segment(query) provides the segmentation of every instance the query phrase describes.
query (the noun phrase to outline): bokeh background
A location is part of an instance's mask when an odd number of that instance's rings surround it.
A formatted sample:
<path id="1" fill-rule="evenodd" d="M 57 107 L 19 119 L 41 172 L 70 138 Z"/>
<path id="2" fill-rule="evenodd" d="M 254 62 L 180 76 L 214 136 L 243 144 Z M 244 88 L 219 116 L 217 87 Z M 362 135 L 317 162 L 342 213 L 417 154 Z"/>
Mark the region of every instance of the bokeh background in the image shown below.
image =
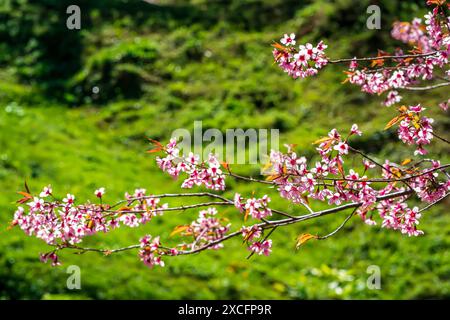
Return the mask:
<path id="1" fill-rule="evenodd" d="M 75 256 L 72 252 L 62 252 L 63 267 L 54 268 L 39 262 L 39 253 L 49 251 L 42 241 L 24 235 L 20 229 L 6 230 L 25 179 L 35 193 L 50 182 L 56 194 L 74 193 L 81 202 L 92 198 L 92 191 L 101 186 L 107 187 L 106 200 L 112 202 L 123 198 L 123 193 L 142 186 L 152 193 L 176 192 L 180 186 L 156 168 L 154 156 L 144 153 L 149 148 L 145 136 L 166 142 L 175 128 L 192 129 L 194 120 L 202 120 L 204 128 L 280 128 L 282 143 L 296 143 L 298 151 L 312 160 L 315 155 L 312 142 L 334 128 L 347 131 L 352 123 L 358 123 L 365 133 L 353 144 L 375 157 L 399 162 L 411 155 L 412 149 L 397 142 L 395 130 L 383 131 L 383 127 L 396 113 L 395 109 L 380 106 L 383 97 L 365 95 L 356 87 L 340 83 L 344 78 L 342 67 L 328 66 L 318 77 L 295 82 L 273 64 L 270 44 L 287 32 L 296 32 L 300 43 L 323 39 L 329 46 L 327 53 L 331 58 L 361 56 L 398 46 L 389 36 L 392 23 L 397 20 L 409 20 L 426 12 L 425 1 L 232 0 L 226 1 L 185 0 L 145 1 L 117 0 L 76 1 L 72 0 L 0 0 L 0 299 L 11 299 L 367 299 L 450 298 L 450 219 L 446 202 L 426 213 L 420 225 L 425 232 L 424 237 L 410 238 L 393 231 L 367 226 L 357 217 L 351 220 L 343 231 L 327 241 L 311 241 L 298 251 L 294 249 L 296 236 L 301 233 L 325 234 L 336 228 L 345 217 L 343 213 L 277 230 L 273 235 L 274 246 L 272 256 L 246 259 L 248 253 L 239 239 L 227 242 L 224 249 L 189 257 L 166 258 L 166 268 L 147 269 L 139 260 L 135 251 L 104 257 L 93 252 Z M 169 213 L 138 229 L 125 228 L 84 240 L 86 245 L 113 248 L 136 243 L 143 234 L 149 233 L 167 238 L 176 225 L 188 223 L 198 215 L 194 210 L 181 213 Z M 444 88 L 429 93 L 405 94 L 405 103 L 422 102 L 436 122 L 436 130 L 446 135 L 450 124 L 449 119 L 436 105 L 448 98 L 448 90 Z M 244 194 L 270 192 L 273 206 L 298 215 L 303 209 L 287 203 L 265 188 L 230 181 L 228 195 L 238 191 Z M 66 8 L 72 4 L 80 5 L 83 28 L 79 31 L 66 29 Z M 66 287 L 66 267 L 73 264 L 81 267 L 82 289 L 70 291 Z M 366 9 L 372 3 L 381 7 L 382 30 L 368 30 Z M 369 290 L 366 284 L 370 264 L 381 267 L 382 285 L 381 290 Z M 448 148 L 436 140 L 429 149 L 434 157 L 449 162 Z M 237 226 L 242 225 L 242 217 L 231 208 L 220 212 Z M 258 166 L 236 166 L 236 172 L 257 175 Z M 360 160 L 356 158 L 348 164 L 358 165 Z M 180 239 L 168 239 L 172 244 Z"/>

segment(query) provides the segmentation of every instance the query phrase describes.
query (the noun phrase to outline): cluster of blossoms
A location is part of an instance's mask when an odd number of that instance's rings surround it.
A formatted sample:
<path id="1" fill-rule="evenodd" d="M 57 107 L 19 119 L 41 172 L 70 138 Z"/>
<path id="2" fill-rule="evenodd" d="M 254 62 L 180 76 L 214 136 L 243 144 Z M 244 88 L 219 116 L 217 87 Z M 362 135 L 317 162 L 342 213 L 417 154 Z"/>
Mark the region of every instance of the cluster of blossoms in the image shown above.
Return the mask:
<path id="1" fill-rule="evenodd" d="M 173 248 L 166 248 L 162 247 L 159 236 L 152 239 L 152 235 L 147 235 L 140 239 L 140 245 L 139 256 L 142 262 L 150 268 L 157 266 L 164 267 L 165 264 L 161 257 L 165 255 L 176 256 L 179 252 Z"/>
<path id="2" fill-rule="evenodd" d="M 392 37 L 405 43 L 417 47 L 413 54 L 422 54 L 412 58 L 407 57 L 403 58 L 404 53 L 401 49 L 397 49 L 393 55 L 400 57 L 392 60 L 397 63 L 395 66 L 385 66 L 385 62 L 382 58 L 378 60 L 373 61 L 372 66 L 377 66 L 377 69 L 369 69 L 364 67 L 357 69 L 358 65 L 356 61 L 351 62 L 348 73 L 348 82 L 361 86 L 362 91 L 371 94 L 379 94 L 389 91 L 384 104 L 389 106 L 399 102 L 402 98 L 395 89 L 400 88 L 404 88 L 416 84 L 420 79 L 427 80 L 431 80 L 435 78 L 436 70 L 442 70 L 444 75 L 449 76 L 448 63 L 448 59 L 450 52 L 450 48 L 449 19 L 437 7 L 432 11 L 425 15 L 425 25 L 422 24 L 422 20 L 417 18 L 410 23 L 404 22 L 398 22 L 394 24 L 391 33 Z M 383 52 L 378 56 L 385 56 L 389 54 Z"/>
<path id="3" fill-rule="evenodd" d="M 447 111 L 450 104 L 450 99 L 448 99 L 448 100 L 439 104 L 439 106 L 442 110 Z"/>
<path id="4" fill-rule="evenodd" d="M 296 42 L 294 33 L 289 35 L 285 34 L 283 38 L 280 40 L 281 44 L 276 44 L 273 53 L 275 60 L 280 67 L 293 78 L 304 78 L 317 74 L 319 69 L 323 68 L 328 62 L 327 58 L 324 51 L 327 47 L 322 41 L 315 46 L 309 43 L 305 45 L 300 45 L 297 50 L 295 46 Z"/>
<path id="5" fill-rule="evenodd" d="M 74 195 L 68 193 L 62 201 L 52 199 L 48 200 L 49 197 L 53 197 L 51 186 L 44 188 L 39 197 L 33 197 L 29 194 L 25 193 L 21 202 L 27 202 L 28 210 L 20 205 L 14 215 L 13 225 L 18 225 L 27 235 L 36 237 L 51 245 L 59 247 L 74 245 L 81 242 L 84 237 L 100 232 L 107 232 L 118 227 L 122 224 L 131 227 L 136 227 L 147 222 L 156 214 L 162 214 L 163 210 L 167 208 L 167 204 L 159 205 L 160 198 L 141 198 L 145 195 L 145 190 L 141 189 L 136 190 L 134 197 L 142 197 L 135 200 L 126 195 L 129 206 L 117 212 L 111 211 L 109 206 L 91 203 L 76 205 Z M 55 251 L 41 256 L 41 260 L 45 262 L 51 260 L 53 265 L 59 264 Z M 103 187 L 94 192 L 97 197 L 101 198 L 105 192 Z"/>
<path id="6" fill-rule="evenodd" d="M 298 156 L 289 146 L 286 154 L 279 152 L 272 151 L 270 159 L 270 171 L 266 173 L 276 185 L 281 196 L 295 203 L 307 203 L 309 198 L 337 205 L 345 203 L 360 203 L 357 212 L 367 224 L 375 224 L 372 212 L 377 209 L 382 219 L 394 216 L 398 218 L 395 227 L 385 221 L 382 226 L 388 228 L 398 229 L 411 236 L 422 234 L 414 228 L 420 215 L 415 215 L 415 220 L 406 217 L 412 217 L 411 211 L 404 202 L 407 197 L 400 197 L 394 200 L 386 200 L 386 203 L 397 203 L 392 208 L 387 205 L 376 206 L 378 197 L 394 192 L 401 192 L 407 190 L 404 186 L 395 181 L 402 176 L 401 167 L 388 161 L 382 166 L 383 176 L 386 180 L 394 180 L 381 189 L 375 189 L 371 180 L 365 175 L 361 175 L 351 168 L 346 174 L 343 166 L 344 162 L 343 157 L 349 152 L 348 140 L 343 140 L 341 134 L 334 128 L 329 133 L 327 137 L 318 141 L 319 145 L 317 149 L 321 156 L 321 161 L 316 162 L 312 168 L 308 167 L 306 159 Z M 449 182 L 439 182 L 437 178 L 439 174 L 433 170 L 439 168 L 438 162 L 433 162 L 432 172 L 427 174 L 427 170 L 415 172 L 418 176 L 408 179 L 409 184 L 418 195 L 421 200 L 430 203 L 444 196 L 449 190 Z M 376 165 L 369 160 L 364 160 L 365 173 L 368 169 L 373 169 Z M 361 134 L 357 126 L 353 124 L 348 136 Z M 411 109 L 420 111 L 416 106 Z M 332 184 L 326 183 L 332 180 Z"/>
<path id="7" fill-rule="evenodd" d="M 422 147 L 425 145 L 430 144 L 431 140 L 433 137 L 433 129 L 431 124 L 433 123 L 433 119 L 425 117 L 420 115 L 424 108 L 419 105 L 415 106 L 410 106 L 409 108 L 401 107 L 400 110 L 401 114 L 398 119 L 401 120 L 399 124 L 398 133 L 399 139 L 401 139 L 404 143 L 412 145 L 417 145 L 418 147 L 414 153 L 416 156 L 417 154 L 424 155 L 428 152 Z"/>
<path id="8" fill-rule="evenodd" d="M 391 32 L 391 36 L 395 39 L 401 41 L 406 44 L 414 45 L 421 49 L 425 52 L 429 52 L 434 49 L 431 47 L 430 38 L 427 33 L 422 23 L 422 19 L 418 18 L 414 18 L 411 22 L 395 22 Z"/>
<path id="9" fill-rule="evenodd" d="M 439 180 L 439 174 L 432 170 L 435 170 L 441 167 L 440 161 L 432 160 L 431 163 L 432 165 L 431 170 L 425 170 L 419 175 L 413 179 L 412 179 L 410 184 L 416 193 L 419 199 L 424 202 L 431 203 L 443 198 L 449 192 L 450 188 L 450 180 L 442 181 Z"/>
<path id="10" fill-rule="evenodd" d="M 384 102 L 384 105 L 388 107 L 393 105 L 401 101 L 402 97 L 402 96 L 399 95 L 398 91 L 394 90 L 390 91 L 389 91 Z"/>
<path id="11" fill-rule="evenodd" d="M 272 246 L 272 240 L 266 239 L 258 240 L 262 235 L 262 230 L 258 225 L 254 225 L 249 227 L 242 227 L 240 231 L 241 231 L 244 240 L 248 245 L 248 249 L 254 253 L 260 255 L 266 255 L 266 256 L 270 255 Z"/>
<path id="12" fill-rule="evenodd" d="M 61 265 L 58 255 L 53 251 L 48 253 L 42 254 L 40 256 L 40 261 L 44 263 L 46 263 L 50 260 L 52 262 L 51 265 L 53 266 L 57 266 Z"/>
<path id="13" fill-rule="evenodd" d="M 416 236 L 424 234 L 422 230 L 418 230 L 416 226 L 420 223 L 418 219 L 422 216 L 421 215 L 417 206 L 412 209 L 408 208 L 407 203 L 390 200 L 385 200 L 380 202 L 377 206 L 377 208 L 381 218 L 383 219 L 382 226 L 383 227 L 388 229 L 399 230 L 404 234 L 408 234 L 410 236 Z"/>
<path id="14" fill-rule="evenodd" d="M 177 141 L 174 137 L 164 149 L 166 156 L 163 158 L 157 157 L 157 165 L 164 171 L 168 172 L 174 178 L 178 177 L 181 172 L 186 173 L 189 177 L 183 181 L 182 188 L 191 188 L 195 185 L 199 186 L 204 185 L 206 188 L 214 190 L 225 190 L 225 176 L 220 168 L 220 163 L 216 157 L 211 153 L 206 161 L 200 162 L 199 160 L 200 156 L 190 153 L 186 156 L 180 155 L 180 151 L 177 145 Z"/>
<path id="15" fill-rule="evenodd" d="M 349 153 L 349 147 L 347 141 L 343 139 L 337 130 L 333 129 L 329 133 L 327 137 L 320 140 L 318 150 L 321 156 L 321 161 L 316 162 L 314 167 L 308 168 L 306 157 L 298 157 L 289 145 L 287 154 L 276 151 L 272 151 L 270 155 L 270 170 L 265 173 L 269 176 L 268 178 L 276 184 L 281 196 L 295 203 L 304 203 L 307 197 L 322 200 L 328 199 L 329 204 L 339 204 L 344 200 L 348 200 L 344 193 L 337 192 L 333 192 L 328 188 L 320 189 L 320 185 L 319 181 L 330 175 L 336 175 L 342 172 L 343 156 Z M 361 131 L 358 129 L 357 125 L 353 125 L 348 135 L 360 135 Z"/>
<path id="16" fill-rule="evenodd" d="M 146 196 L 146 189 L 139 188 L 141 189 L 136 189 L 133 195 L 126 193 L 125 197 L 129 203 L 133 203 L 134 205 L 126 210 L 121 211 L 117 220 L 121 222 L 125 225 L 129 227 L 137 227 L 150 221 L 154 217 L 158 215 L 163 215 L 164 210 L 168 208 L 168 203 L 160 204 L 160 199 L 151 195 Z"/>
<path id="17" fill-rule="evenodd" d="M 23 207 L 19 207 L 14 216 L 13 224 L 19 226 L 27 235 L 34 236 L 43 240 L 49 244 L 55 245 L 61 242 L 72 244 L 79 243 L 83 237 L 101 231 L 105 232 L 117 226 L 114 219 L 105 219 L 101 206 L 93 204 L 75 206 L 75 196 L 68 194 L 62 203 L 55 201 L 48 202 L 41 198 L 35 197 L 32 201 L 28 203 L 29 210 L 28 214 Z"/>
<path id="18" fill-rule="evenodd" d="M 357 58 L 351 61 L 347 75 L 347 79 L 350 83 L 360 86 L 362 91 L 371 94 L 380 94 L 388 91 L 384 104 L 390 106 L 401 101 L 402 98 L 395 89 L 401 89 L 416 84 L 420 80 L 431 80 L 435 78 L 436 70 L 442 70 L 444 75 L 450 76 L 448 66 L 450 50 L 450 20 L 438 6 L 425 16 L 424 25 L 421 19 L 415 18 L 411 23 L 405 22 L 395 22 L 391 34 L 393 38 L 415 47 L 412 52 L 415 57 L 405 56 L 403 49 L 396 49 L 391 58 L 395 65 L 386 67 L 384 57 L 392 55 L 385 52 L 379 52 L 379 59 L 372 59 L 372 66 L 378 68 L 368 68 L 364 66 L 359 67 Z M 274 45 L 273 55 L 276 63 L 293 78 L 303 78 L 317 74 L 319 69 L 323 68 L 327 63 L 334 62 L 329 60 L 323 51 L 328 47 L 321 42 L 315 47 L 309 43 L 296 48 L 295 34 L 285 34 L 281 41 Z"/>
<path id="19" fill-rule="evenodd" d="M 240 194 L 236 193 L 234 199 L 234 204 L 241 212 L 245 212 L 246 216 L 249 215 L 255 219 L 262 219 L 272 215 L 272 212 L 268 205 L 271 200 L 266 194 L 261 199 L 254 198 L 250 198 L 245 201 Z"/>
<path id="20" fill-rule="evenodd" d="M 230 228 L 231 224 L 224 225 L 222 220 L 217 217 L 217 209 L 212 207 L 205 210 L 199 211 L 199 216 L 197 220 L 192 222 L 189 227 L 186 231 L 185 235 L 192 235 L 194 239 L 193 243 L 186 245 L 189 249 L 194 250 L 197 245 L 197 247 L 214 242 L 223 238 Z M 223 247 L 223 243 L 217 243 L 217 244 L 210 246 L 209 249 L 219 249 Z"/>
<path id="21" fill-rule="evenodd" d="M 270 255 L 272 246 L 272 240 L 268 239 L 260 242 L 254 242 L 254 243 L 250 245 L 249 250 L 259 255 L 263 255 L 267 256 Z"/>

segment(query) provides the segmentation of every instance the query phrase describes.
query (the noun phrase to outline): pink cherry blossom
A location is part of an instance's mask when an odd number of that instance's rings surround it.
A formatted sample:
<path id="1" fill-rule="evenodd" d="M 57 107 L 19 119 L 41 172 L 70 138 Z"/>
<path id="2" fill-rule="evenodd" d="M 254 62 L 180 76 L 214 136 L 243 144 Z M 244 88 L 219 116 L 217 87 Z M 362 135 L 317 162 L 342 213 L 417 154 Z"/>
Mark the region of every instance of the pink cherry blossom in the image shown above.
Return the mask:
<path id="1" fill-rule="evenodd" d="M 344 142 L 339 142 L 338 144 L 333 147 L 333 149 L 338 151 L 341 154 L 348 154 L 348 144 Z"/>
<path id="2" fill-rule="evenodd" d="M 105 193 L 105 189 L 106 188 L 102 187 L 96 190 L 95 191 L 94 193 L 96 197 L 101 198 L 102 198 Z"/>
<path id="3" fill-rule="evenodd" d="M 42 198 L 44 198 L 50 196 L 52 193 L 52 189 L 50 185 L 45 187 L 44 187 L 42 192 L 41 192 L 39 196 Z"/>
<path id="4" fill-rule="evenodd" d="M 298 49 L 294 48 L 295 42 L 295 33 L 288 36 L 286 35 L 280 40 L 281 44 L 285 45 L 287 49 L 283 49 L 276 47 L 273 51 L 274 58 L 280 67 L 293 78 L 304 78 L 317 74 L 318 70 L 324 67 L 328 63 L 328 59 L 326 56 L 324 50 L 328 47 L 321 41 L 315 46 L 309 43 L 299 46 Z"/>
<path id="5" fill-rule="evenodd" d="M 270 240 L 265 240 L 261 242 L 254 242 L 254 243 L 250 245 L 249 250 L 259 255 L 262 255 L 269 256 L 272 250 L 271 251 L 272 245 L 272 240 L 268 239 Z"/>
<path id="6" fill-rule="evenodd" d="M 285 34 L 283 37 L 280 41 L 282 44 L 288 46 L 292 46 L 296 44 L 295 38 L 295 34 L 293 33 L 289 34 L 291 35 Z"/>

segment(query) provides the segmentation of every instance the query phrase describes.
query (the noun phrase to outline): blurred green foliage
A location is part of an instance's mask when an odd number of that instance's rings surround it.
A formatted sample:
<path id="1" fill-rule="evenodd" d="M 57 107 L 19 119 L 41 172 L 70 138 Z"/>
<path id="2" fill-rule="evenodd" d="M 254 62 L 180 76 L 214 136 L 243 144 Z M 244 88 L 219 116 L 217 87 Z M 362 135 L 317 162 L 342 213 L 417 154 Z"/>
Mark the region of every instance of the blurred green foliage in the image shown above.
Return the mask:
<path id="1" fill-rule="evenodd" d="M 92 253 L 77 255 L 62 253 L 63 267 L 53 268 L 38 261 L 38 253 L 49 249 L 41 241 L 27 237 L 18 229 L 6 230 L 15 208 L 14 202 L 25 178 L 35 193 L 50 182 L 58 195 L 74 192 L 80 201 L 92 199 L 92 191 L 101 186 L 107 187 L 107 200 L 113 202 L 122 198 L 124 192 L 143 186 L 152 193 L 176 192 L 180 185 L 157 170 L 153 157 L 144 153 L 147 147 L 145 137 L 166 141 L 174 129 L 182 128 L 192 129 L 194 120 L 202 120 L 204 128 L 278 128 L 282 132 L 281 143 L 296 143 L 300 153 L 312 158 L 315 154 L 312 142 L 334 127 L 346 131 L 352 123 L 358 123 L 365 133 L 352 143 L 375 157 L 400 161 L 410 155 L 412 149 L 398 143 L 394 131 L 383 131 L 384 124 L 393 117 L 394 108 L 380 108 L 380 98 L 367 96 L 354 87 L 339 84 L 343 78 L 339 68 L 331 65 L 317 77 L 303 81 L 293 81 L 272 64 L 270 42 L 286 32 L 296 32 L 300 42 L 326 40 L 330 57 L 360 56 L 399 45 L 389 38 L 390 24 L 397 19 L 408 20 L 425 12 L 423 1 L 377 1 L 382 10 L 382 30 L 366 30 L 366 8 L 372 1 L 326 0 L 295 1 L 269 0 L 226 1 L 180 0 L 147 2 L 119 0 L 75 1 L 54 0 L 0 0 L 0 225 L 0 299 L 185 299 L 242 298 L 251 299 L 450 298 L 450 222 L 445 203 L 425 214 L 421 226 L 427 235 L 420 238 L 407 238 L 395 232 L 365 225 L 357 217 L 350 221 L 345 230 L 327 241 L 310 242 L 298 251 L 294 250 L 295 237 L 300 233 L 326 234 L 340 224 L 346 213 L 277 230 L 273 235 L 274 249 L 272 256 L 245 259 L 247 252 L 238 239 L 228 242 L 223 250 L 206 252 L 198 256 L 167 259 L 166 268 L 149 270 L 139 261 L 134 251 L 105 257 Z M 113 248 L 134 243 L 145 233 L 160 234 L 166 239 L 175 226 L 193 220 L 198 213 L 194 212 L 170 213 L 137 230 L 124 228 L 111 233 L 86 239 L 87 245 Z M 412 94 L 405 97 L 405 103 L 422 102 L 435 120 L 438 132 L 448 132 L 450 121 L 436 106 L 449 96 L 443 89 L 429 94 Z M 302 209 L 281 200 L 272 190 L 230 181 L 227 196 L 237 190 L 242 193 L 270 192 L 274 206 L 298 214 Z M 72 264 L 80 265 L 82 272 L 82 291 L 67 290 L 65 267 Z M 82 14 L 81 31 L 67 30 L 65 23 L 68 4 L 79 4 Z M 369 265 L 379 265 L 382 273 L 382 290 L 369 290 L 366 285 Z M 448 148 L 436 141 L 430 149 L 434 157 L 449 162 Z M 220 211 L 238 227 L 243 219 L 234 209 Z M 256 166 L 236 166 L 238 172 L 256 175 L 259 171 Z M 348 164 L 358 166 L 358 158 Z"/>

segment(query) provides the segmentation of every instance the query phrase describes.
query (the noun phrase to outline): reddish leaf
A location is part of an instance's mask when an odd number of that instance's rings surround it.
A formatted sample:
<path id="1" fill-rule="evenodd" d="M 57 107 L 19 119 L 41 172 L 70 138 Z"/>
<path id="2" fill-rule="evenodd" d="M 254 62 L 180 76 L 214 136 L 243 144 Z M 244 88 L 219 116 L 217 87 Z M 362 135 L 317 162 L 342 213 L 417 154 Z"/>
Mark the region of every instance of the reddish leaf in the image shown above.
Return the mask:
<path id="1" fill-rule="evenodd" d="M 23 196 L 28 198 L 32 198 L 31 194 L 30 194 L 26 192 L 17 192 L 18 194 L 23 195 Z"/>
<path id="2" fill-rule="evenodd" d="M 162 148 L 164 147 L 161 143 L 156 140 L 150 138 L 146 138 L 154 145 Z"/>
<path id="3" fill-rule="evenodd" d="M 222 163 L 221 161 L 221 165 L 228 171 L 230 171 L 229 164 L 227 162 L 223 161 Z"/>
<path id="4" fill-rule="evenodd" d="M 341 175 L 343 176 L 345 175 L 342 165 L 342 163 L 338 161 L 337 162 L 338 169 Z"/>
<path id="5" fill-rule="evenodd" d="M 159 152 L 163 150 L 163 148 L 159 147 L 152 149 L 147 151 L 147 153 L 154 153 Z"/>

